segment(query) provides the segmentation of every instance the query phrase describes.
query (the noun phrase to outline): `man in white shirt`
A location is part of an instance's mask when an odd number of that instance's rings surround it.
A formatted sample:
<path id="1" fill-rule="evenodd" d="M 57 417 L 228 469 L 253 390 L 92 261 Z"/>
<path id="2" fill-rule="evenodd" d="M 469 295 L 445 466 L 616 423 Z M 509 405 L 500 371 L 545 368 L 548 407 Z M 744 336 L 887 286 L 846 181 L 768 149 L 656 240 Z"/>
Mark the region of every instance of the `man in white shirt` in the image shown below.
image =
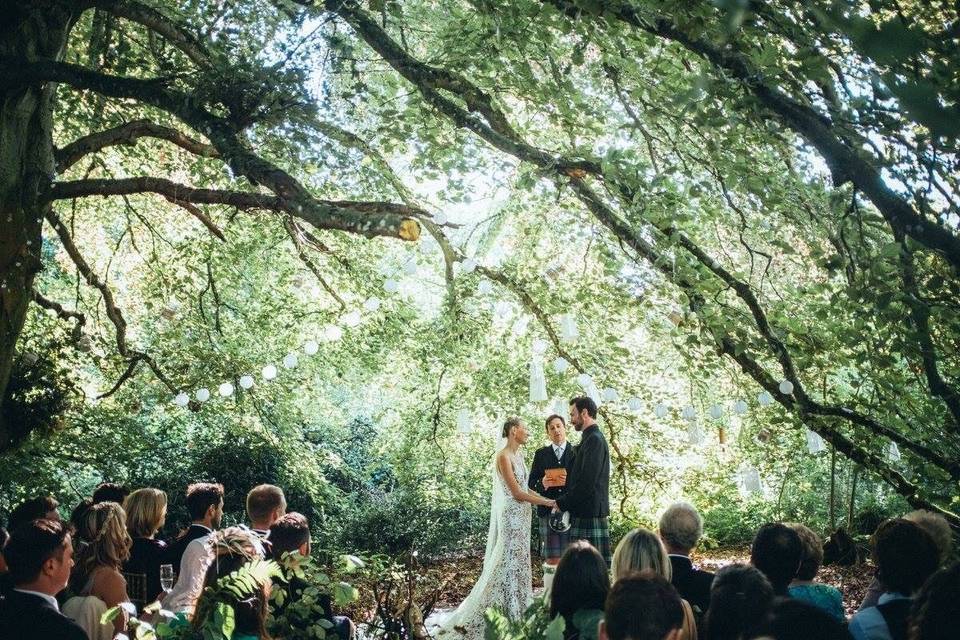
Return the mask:
<path id="1" fill-rule="evenodd" d="M 175 613 L 183 612 L 191 616 L 202 589 L 206 572 L 214 557 L 208 543 L 210 536 L 220 525 L 223 513 L 223 485 L 200 483 L 189 486 L 187 493 L 187 501 L 188 509 L 194 519 L 190 527 L 181 539 L 180 543 L 190 538 L 183 550 L 180 560 L 177 582 L 164 599 L 164 608 Z"/>
<path id="2" fill-rule="evenodd" d="M 567 438 L 565 421 L 562 416 L 552 415 L 545 420 L 545 427 L 550 443 L 535 452 L 528 480 L 528 487 L 546 497 L 555 500 L 564 494 L 566 485 L 566 475 L 571 467 L 574 459 L 574 451 Z M 540 524 L 540 532 L 542 555 L 544 559 L 544 578 L 545 586 L 551 583 L 554 570 L 568 543 L 568 532 L 556 532 L 549 526 L 550 508 L 537 506 L 537 511 Z"/>

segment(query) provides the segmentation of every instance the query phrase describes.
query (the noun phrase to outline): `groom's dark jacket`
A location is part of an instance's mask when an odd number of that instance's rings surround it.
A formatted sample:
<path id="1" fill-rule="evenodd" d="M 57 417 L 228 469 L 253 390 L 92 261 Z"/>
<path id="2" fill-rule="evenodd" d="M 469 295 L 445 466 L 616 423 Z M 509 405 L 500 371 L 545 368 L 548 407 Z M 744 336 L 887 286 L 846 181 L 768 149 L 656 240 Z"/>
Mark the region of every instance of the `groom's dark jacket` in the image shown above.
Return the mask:
<path id="1" fill-rule="evenodd" d="M 557 500 L 558 507 L 562 510 L 570 512 L 571 517 L 580 518 L 605 518 L 609 516 L 609 485 L 610 467 L 609 450 L 605 437 L 596 424 L 583 430 L 581 441 L 577 449 L 572 467 L 568 470 L 566 493 Z"/>
<path id="2" fill-rule="evenodd" d="M 572 444 L 567 441 L 562 458 L 558 461 L 552 444 L 542 447 L 535 452 L 528 481 L 528 485 L 530 489 L 550 499 L 556 500 L 565 493 L 567 487 L 553 487 L 545 489 L 542 483 L 547 469 L 565 468 L 569 478 L 575 455 L 574 448 Z M 547 516 L 550 512 L 550 508 L 543 506 L 537 506 L 538 516 Z"/>

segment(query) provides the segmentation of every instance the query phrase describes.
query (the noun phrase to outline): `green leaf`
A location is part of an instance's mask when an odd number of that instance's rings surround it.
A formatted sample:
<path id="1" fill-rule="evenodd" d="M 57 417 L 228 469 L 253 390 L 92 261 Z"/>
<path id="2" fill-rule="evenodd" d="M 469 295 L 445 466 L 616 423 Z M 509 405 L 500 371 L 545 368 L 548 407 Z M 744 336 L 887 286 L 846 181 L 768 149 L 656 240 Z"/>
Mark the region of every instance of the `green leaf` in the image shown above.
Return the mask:
<path id="1" fill-rule="evenodd" d="M 545 640 L 563 640 L 565 628 L 566 625 L 563 616 L 558 615 L 549 623 L 545 630 L 544 635 Z"/>

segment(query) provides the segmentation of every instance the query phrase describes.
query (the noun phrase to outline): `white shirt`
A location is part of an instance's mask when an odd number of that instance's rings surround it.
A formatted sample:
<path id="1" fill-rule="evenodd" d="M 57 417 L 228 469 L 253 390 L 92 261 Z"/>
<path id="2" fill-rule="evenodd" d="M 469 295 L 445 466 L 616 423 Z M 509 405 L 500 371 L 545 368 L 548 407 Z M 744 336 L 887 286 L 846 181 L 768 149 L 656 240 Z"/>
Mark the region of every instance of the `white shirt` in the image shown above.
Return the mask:
<path id="1" fill-rule="evenodd" d="M 164 600 L 164 608 L 175 613 L 183 612 L 192 616 L 197 601 L 202 590 L 206 572 L 213 559 L 213 553 L 208 544 L 210 533 L 188 543 L 181 560 L 177 582 Z"/>
<path id="2" fill-rule="evenodd" d="M 565 451 L 566 447 L 568 443 L 564 442 L 562 445 L 558 445 L 554 444 L 551 445 L 554 452 L 558 460 L 562 457 Z"/>
<path id="3" fill-rule="evenodd" d="M 55 597 L 48 594 L 30 590 L 15 588 L 14 590 L 19 592 L 36 596 L 41 598 L 48 602 L 56 611 L 60 611 L 57 601 Z"/>

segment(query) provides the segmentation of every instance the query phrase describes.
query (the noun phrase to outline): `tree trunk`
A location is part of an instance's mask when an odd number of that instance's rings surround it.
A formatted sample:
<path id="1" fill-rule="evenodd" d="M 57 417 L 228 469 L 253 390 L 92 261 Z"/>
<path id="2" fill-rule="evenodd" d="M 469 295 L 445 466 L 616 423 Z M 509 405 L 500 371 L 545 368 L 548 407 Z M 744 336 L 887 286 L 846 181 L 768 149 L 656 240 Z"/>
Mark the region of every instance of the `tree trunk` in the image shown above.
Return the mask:
<path id="1" fill-rule="evenodd" d="M 830 531 L 836 531 L 836 449 L 831 446 L 830 488 L 829 513 Z"/>
<path id="2" fill-rule="evenodd" d="M 859 466 L 854 466 L 852 476 L 847 517 L 847 531 L 852 533 L 854 529 L 855 507 L 855 499 L 859 474 L 860 470 Z"/>
<path id="3" fill-rule="evenodd" d="M 41 231 L 45 208 L 41 196 L 49 188 L 54 176 L 53 141 L 52 137 L 55 84 L 48 83 L 37 86 L 0 86 L 0 401 L 5 400 L 16 353 L 16 345 L 23 327 L 30 301 L 35 274 L 40 270 Z M 76 17 L 76 10 L 67 2 L 37 2 L 22 0 L 14 3 L 7 27 L 0 31 L 0 55 L 59 60 L 63 54 L 69 30 Z M 10 447 L 18 437 L 17 426 L 8 422 L 0 404 L 0 451 Z"/>

